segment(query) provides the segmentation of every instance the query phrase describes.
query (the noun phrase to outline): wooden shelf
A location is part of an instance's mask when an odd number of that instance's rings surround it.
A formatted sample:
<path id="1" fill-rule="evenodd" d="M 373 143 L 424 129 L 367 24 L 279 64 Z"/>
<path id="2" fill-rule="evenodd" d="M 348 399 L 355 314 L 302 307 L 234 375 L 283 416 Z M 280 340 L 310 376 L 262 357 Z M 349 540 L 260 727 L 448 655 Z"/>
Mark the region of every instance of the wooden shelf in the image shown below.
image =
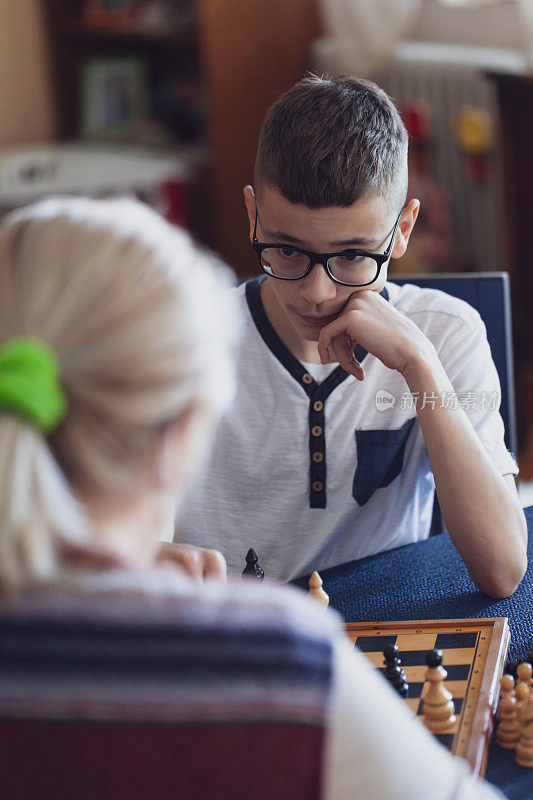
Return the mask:
<path id="1" fill-rule="evenodd" d="M 141 45 L 166 45 L 174 47 L 198 47 L 198 32 L 194 29 L 182 29 L 178 28 L 169 30 L 149 29 L 142 30 L 137 28 L 126 26 L 118 26 L 100 27 L 74 23 L 64 22 L 59 24 L 56 31 L 58 36 L 69 39 L 71 38 L 97 42 L 101 41 L 131 44 L 132 46 Z"/>

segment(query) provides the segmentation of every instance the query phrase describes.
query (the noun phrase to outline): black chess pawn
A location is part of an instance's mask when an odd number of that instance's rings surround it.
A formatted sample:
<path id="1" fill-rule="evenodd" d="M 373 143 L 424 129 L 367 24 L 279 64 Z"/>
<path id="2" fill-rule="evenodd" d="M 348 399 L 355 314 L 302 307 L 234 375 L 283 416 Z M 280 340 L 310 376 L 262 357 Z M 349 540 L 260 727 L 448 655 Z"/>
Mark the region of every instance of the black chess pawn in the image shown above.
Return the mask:
<path id="1" fill-rule="evenodd" d="M 442 651 L 438 648 L 434 648 L 433 650 L 427 652 L 425 658 L 426 665 L 430 668 L 434 669 L 442 665 L 443 655 Z"/>
<path id="2" fill-rule="evenodd" d="M 399 656 L 399 650 L 397 644 L 389 644 L 383 650 L 385 669 L 385 676 L 400 695 L 400 696 L 407 699 L 409 692 L 409 686 L 407 682 L 405 673 L 401 666 L 401 659 Z"/>
<path id="3" fill-rule="evenodd" d="M 246 565 L 242 573 L 242 578 L 253 578 L 262 581 L 264 578 L 264 572 L 258 564 L 258 557 L 254 550 L 251 547 L 246 554 Z"/>

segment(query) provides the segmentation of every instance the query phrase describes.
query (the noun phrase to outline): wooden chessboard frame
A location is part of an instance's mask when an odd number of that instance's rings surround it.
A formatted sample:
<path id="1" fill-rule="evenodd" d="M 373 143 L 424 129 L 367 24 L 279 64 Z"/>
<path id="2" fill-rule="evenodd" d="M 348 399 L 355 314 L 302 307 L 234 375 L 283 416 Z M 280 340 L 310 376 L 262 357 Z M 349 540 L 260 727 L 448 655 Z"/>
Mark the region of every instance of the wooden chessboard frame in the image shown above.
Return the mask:
<path id="1" fill-rule="evenodd" d="M 474 776 L 484 777 L 488 753 L 499 696 L 500 682 L 505 664 L 510 640 L 510 635 L 507 618 L 498 618 L 388 621 L 371 623 L 346 623 L 345 628 L 350 639 L 354 641 L 357 636 L 382 636 L 409 633 L 414 635 L 426 633 L 455 633 L 476 631 L 490 634 L 488 644 L 484 645 L 484 657 L 480 654 L 476 672 L 476 680 L 470 677 L 461 710 L 460 727 L 467 714 L 470 727 L 465 749 L 455 752 L 467 760 Z M 444 650 L 443 665 L 446 669 L 446 654 Z M 477 673 L 481 667 L 481 678 Z M 471 676 L 474 671 L 471 667 Z"/>

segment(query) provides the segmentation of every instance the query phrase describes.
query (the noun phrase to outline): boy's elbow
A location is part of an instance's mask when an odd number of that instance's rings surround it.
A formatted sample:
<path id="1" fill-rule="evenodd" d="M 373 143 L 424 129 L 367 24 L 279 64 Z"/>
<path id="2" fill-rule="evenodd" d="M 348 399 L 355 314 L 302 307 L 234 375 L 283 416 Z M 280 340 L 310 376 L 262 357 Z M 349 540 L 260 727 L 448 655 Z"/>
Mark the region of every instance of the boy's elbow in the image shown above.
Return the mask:
<path id="1" fill-rule="evenodd" d="M 521 582 L 526 572 L 528 564 L 527 555 L 527 547 L 528 539 L 527 522 L 522 508 L 517 506 L 515 515 L 510 515 L 509 526 L 505 540 L 507 544 L 505 558 L 495 557 L 491 561 L 491 566 L 479 581 L 474 581 L 480 590 L 495 599 L 504 599 L 512 595 Z"/>
<path id="2" fill-rule="evenodd" d="M 519 585 L 525 574 L 527 567 L 527 555 L 525 551 L 504 569 L 500 563 L 497 569 L 479 579 L 473 579 L 479 589 L 492 598 L 499 600 L 504 599 L 512 595 Z"/>

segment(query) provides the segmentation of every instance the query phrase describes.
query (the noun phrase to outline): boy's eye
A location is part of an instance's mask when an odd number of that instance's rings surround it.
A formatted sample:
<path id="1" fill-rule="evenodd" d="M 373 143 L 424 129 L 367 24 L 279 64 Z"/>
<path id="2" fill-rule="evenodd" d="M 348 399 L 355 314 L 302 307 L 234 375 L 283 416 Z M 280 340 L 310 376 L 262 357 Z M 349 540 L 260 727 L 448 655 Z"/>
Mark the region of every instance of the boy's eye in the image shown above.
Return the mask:
<path id="1" fill-rule="evenodd" d="M 285 258 L 289 258 L 295 255 L 297 255 L 297 251 L 292 247 L 287 246 L 285 247 L 280 247 L 279 249 L 281 253 Z"/>
<path id="2" fill-rule="evenodd" d="M 355 263 L 364 257 L 357 253 L 346 252 L 337 257 L 339 261 L 344 262 L 351 263 Z"/>

